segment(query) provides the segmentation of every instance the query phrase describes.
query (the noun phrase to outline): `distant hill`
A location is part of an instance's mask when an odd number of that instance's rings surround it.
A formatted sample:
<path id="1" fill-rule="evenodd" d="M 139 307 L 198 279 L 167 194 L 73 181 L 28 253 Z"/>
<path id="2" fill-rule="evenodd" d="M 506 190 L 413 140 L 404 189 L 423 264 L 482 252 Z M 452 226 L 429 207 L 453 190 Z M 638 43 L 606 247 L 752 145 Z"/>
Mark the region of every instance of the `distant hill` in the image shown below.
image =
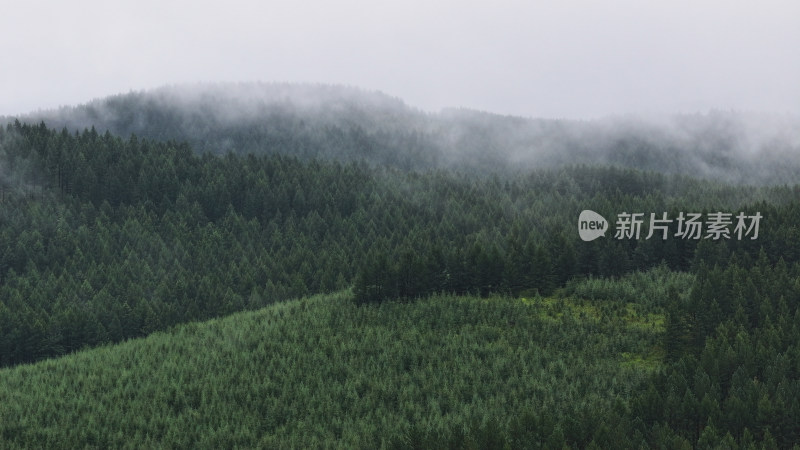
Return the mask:
<path id="1" fill-rule="evenodd" d="M 323 85 L 263 83 L 173 85 L 145 92 L 134 92 L 91 101 L 87 104 L 20 116 L 23 122 L 45 121 L 50 128 L 66 127 L 71 131 L 94 127 L 100 132 L 108 131 L 124 137 L 133 134 L 150 139 L 188 141 L 198 152 L 275 153 L 348 161 L 362 160 L 372 165 L 385 165 L 404 169 L 457 168 L 487 172 L 530 169 L 536 167 L 557 167 L 567 164 L 611 165 L 718 179 L 730 182 L 765 184 L 800 182 L 800 117 L 724 112 L 645 119 L 621 117 L 590 121 L 530 119 L 462 109 L 447 109 L 437 113 L 422 112 L 389 95 L 350 87 Z"/>

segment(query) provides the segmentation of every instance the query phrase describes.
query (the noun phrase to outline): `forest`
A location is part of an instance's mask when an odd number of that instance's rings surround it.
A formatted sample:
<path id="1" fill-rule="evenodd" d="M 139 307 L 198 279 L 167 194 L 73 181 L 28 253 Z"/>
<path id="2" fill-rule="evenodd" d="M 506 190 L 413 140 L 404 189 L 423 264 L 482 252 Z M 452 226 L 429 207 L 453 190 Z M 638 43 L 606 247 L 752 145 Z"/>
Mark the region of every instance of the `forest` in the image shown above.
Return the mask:
<path id="1" fill-rule="evenodd" d="M 186 121 L 178 102 L 172 111 L 143 94 L 118 97 L 54 114 L 53 122 L 12 120 L 0 129 L 0 438 L 2 447 L 141 447 L 548 448 L 794 448 L 800 438 L 800 184 L 769 182 L 773 160 L 766 156 L 757 168 L 707 143 L 693 154 L 713 166 L 705 177 L 682 168 L 667 146 L 628 147 L 623 161 L 578 157 L 510 169 L 505 158 L 451 165 L 439 144 L 449 119 L 483 136 L 480 145 L 494 145 L 513 119 L 463 112 L 427 119 L 398 100 L 360 93 L 341 105 L 340 91 L 314 96 L 322 87 L 309 87 L 317 104 L 284 99 L 282 106 L 217 102 L 227 121 L 209 129 L 210 115 Z M 612 231 L 590 243 L 577 238 L 577 217 L 588 208 L 613 222 L 621 212 L 761 215 L 758 239 L 678 238 L 677 222 L 669 224 L 668 238 L 617 239 Z M 128 112 L 126 126 L 97 112 L 100 104 Z M 775 178 L 798 181 L 791 163 L 785 163 Z M 71 129 L 94 109 L 97 126 Z M 482 124 L 489 133 L 469 125 L 464 116 Z M 741 176 L 761 172 L 750 184 Z M 736 183 L 718 173 L 735 174 Z"/>

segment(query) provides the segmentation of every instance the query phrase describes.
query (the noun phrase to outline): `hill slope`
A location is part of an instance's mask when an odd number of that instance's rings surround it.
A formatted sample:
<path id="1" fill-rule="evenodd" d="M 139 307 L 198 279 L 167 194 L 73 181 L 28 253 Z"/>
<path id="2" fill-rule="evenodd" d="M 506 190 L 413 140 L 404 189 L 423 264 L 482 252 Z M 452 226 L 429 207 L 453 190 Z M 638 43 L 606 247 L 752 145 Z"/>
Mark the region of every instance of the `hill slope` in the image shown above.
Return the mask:
<path id="1" fill-rule="evenodd" d="M 242 83 L 181 85 L 99 99 L 80 106 L 22 116 L 28 123 L 43 120 L 52 128 L 84 129 L 92 127 L 126 137 L 132 134 L 149 139 L 187 141 L 198 151 L 249 153 L 279 153 L 305 157 L 319 157 L 343 161 L 364 160 L 371 164 L 413 169 L 433 167 L 459 167 L 481 172 L 553 167 L 576 163 L 610 165 L 758 184 L 797 182 L 800 176 L 800 117 L 726 112 L 666 117 L 657 119 L 619 118 L 590 121 L 546 120 L 504 116 L 462 109 L 449 109 L 432 115 L 419 111 L 388 95 L 350 87 L 296 84 Z"/>
<path id="2" fill-rule="evenodd" d="M 632 389 L 656 363 L 624 363 L 630 360 L 650 360 L 663 317 L 652 314 L 636 318 L 637 307 L 612 302 L 587 304 L 569 300 L 524 302 L 505 298 L 434 297 L 414 303 L 389 303 L 367 307 L 355 307 L 346 295 L 338 294 L 276 304 L 256 312 L 240 313 L 221 319 L 179 326 L 170 332 L 38 363 L 0 370 L 0 446 L 63 448 L 140 446 L 150 448 L 223 448 L 235 446 L 271 448 L 315 448 L 331 446 L 354 448 L 421 445 L 428 448 L 448 444 L 463 447 L 465 442 L 493 447 L 492 439 L 511 440 L 512 447 L 529 446 L 523 439 L 547 439 L 560 425 L 572 440 L 591 432 L 588 423 L 573 423 L 566 419 L 581 416 L 596 425 L 604 411 L 627 401 Z"/>
<path id="3" fill-rule="evenodd" d="M 271 301 L 354 287 L 363 298 L 414 297 L 440 292 L 518 295 L 528 290 L 546 295 L 575 276 L 619 276 L 631 270 L 646 270 L 664 260 L 673 271 L 693 268 L 697 239 L 641 240 L 602 239 L 583 246 L 575 231 L 575 217 L 588 206 L 609 219 L 622 211 L 669 211 L 670 218 L 682 211 L 759 211 L 766 219 L 758 240 L 724 240 L 725 250 L 756 257 L 762 245 L 771 261 L 798 262 L 796 219 L 798 188 L 731 187 L 682 177 L 608 168 L 542 170 L 501 178 L 472 176 L 444 171 L 422 173 L 273 155 L 259 157 L 194 155 L 188 146 L 121 139 L 91 131 L 74 136 L 38 126 L 15 125 L 0 132 L 0 366 L 33 361 L 100 344 L 138 337 L 177 324 L 262 307 Z"/>

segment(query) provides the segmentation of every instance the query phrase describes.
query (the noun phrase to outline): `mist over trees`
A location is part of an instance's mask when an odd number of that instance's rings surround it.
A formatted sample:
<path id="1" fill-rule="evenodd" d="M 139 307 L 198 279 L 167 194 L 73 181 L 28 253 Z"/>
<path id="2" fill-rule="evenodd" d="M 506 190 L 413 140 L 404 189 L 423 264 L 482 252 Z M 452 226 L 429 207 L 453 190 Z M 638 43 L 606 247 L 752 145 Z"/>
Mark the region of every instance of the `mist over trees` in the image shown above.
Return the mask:
<path id="1" fill-rule="evenodd" d="M 728 182 L 752 184 L 778 184 L 796 181 L 800 173 L 800 117 L 741 112 L 713 111 L 703 114 L 650 117 L 616 117 L 586 121 L 520 118 L 464 109 L 448 109 L 434 113 L 422 112 L 393 97 L 352 87 L 304 84 L 244 83 L 181 85 L 99 99 L 80 106 L 20 116 L 20 120 L 35 124 L 42 120 L 51 128 L 73 131 L 92 128 L 125 137 L 134 134 L 143 139 L 185 141 L 197 152 L 253 154 L 283 153 L 300 157 L 347 161 L 362 160 L 372 165 L 385 165 L 404 169 L 459 168 L 477 172 L 503 172 L 562 166 L 576 163 L 615 166 L 711 178 Z"/>
<path id="2" fill-rule="evenodd" d="M 172 87 L 122 95 L 9 121 L 0 134 L 0 447 L 119 446 L 299 447 L 484 448 L 794 448 L 800 443 L 800 197 L 797 135 L 794 118 L 722 112 L 657 119 L 617 118 L 583 122 L 525 119 L 460 109 L 425 114 L 381 93 L 321 85 L 229 84 Z M 667 239 L 615 239 L 613 219 L 622 211 L 661 214 L 727 212 L 762 216 L 758 239 L 685 239 L 671 222 Z M 605 238 L 584 243 L 577 238 L 576 217 L 589 208 L 612 222 Z"/>

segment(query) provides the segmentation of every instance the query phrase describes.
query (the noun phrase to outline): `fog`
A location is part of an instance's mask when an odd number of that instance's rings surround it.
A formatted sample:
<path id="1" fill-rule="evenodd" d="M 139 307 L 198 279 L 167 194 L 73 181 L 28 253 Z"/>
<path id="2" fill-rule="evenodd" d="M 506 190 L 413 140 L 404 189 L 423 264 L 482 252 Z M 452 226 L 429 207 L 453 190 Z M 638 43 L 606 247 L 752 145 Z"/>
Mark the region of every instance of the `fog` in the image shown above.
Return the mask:
<path id="1" fill-rule="evenodd" d="M 340 2 L 313 1 L 273 2 L 234 0 L 229 2 L 132 0 L 109 2 L 87 0 L 71 2 L 20 1 L 0 14 L 0 37 L 5 44 L 0 79 L 0 115 L 15 115 L 168 84 L 204 81 L 255 81 L 339 84 L 386 92 L 428 112 L 460 107 L 535 118 L 589 119 L 628 114 L 696 114 L 713 110 L 778 113 L 800 113 L 800 58 L 796 55 L 800 36 L 800 4 L 792 0 L 768 0 L 755 3 L 714 0 L 683 0 L 656 3 L 627 0 L 542 2 L 504 0 L 493 2 L 438 1 L 370 2 L 347 0 Z"/>
<path id="2" fill-rule="evenodd" d="M 273 83 L 194 83 L 117 95 L 82 105 L 20 116 L 23 121 L 37 123 L 42 120 L 51 128 L 77 131 L 92 127 L 124 137 L 134 134 L 144 139 L 186 141 L 198 152 L 254 154 L 281 153 L 302 157 L 364 162 L 404 169 L 461 168 L 482 174 L 577 165 L 608 165 L 717 179 L 726 182 L 753 184 L 799 183 L 800 179 L 800 114 L 766 113 L 713 110 L 705 113 L 679 114 L 616 115 L 594 120 L 536 119 L 491 113 L 467 108 L 448 108 L 434 114 L 415 107 L 397 97 L 357 87 L 319 84 Z"/>

